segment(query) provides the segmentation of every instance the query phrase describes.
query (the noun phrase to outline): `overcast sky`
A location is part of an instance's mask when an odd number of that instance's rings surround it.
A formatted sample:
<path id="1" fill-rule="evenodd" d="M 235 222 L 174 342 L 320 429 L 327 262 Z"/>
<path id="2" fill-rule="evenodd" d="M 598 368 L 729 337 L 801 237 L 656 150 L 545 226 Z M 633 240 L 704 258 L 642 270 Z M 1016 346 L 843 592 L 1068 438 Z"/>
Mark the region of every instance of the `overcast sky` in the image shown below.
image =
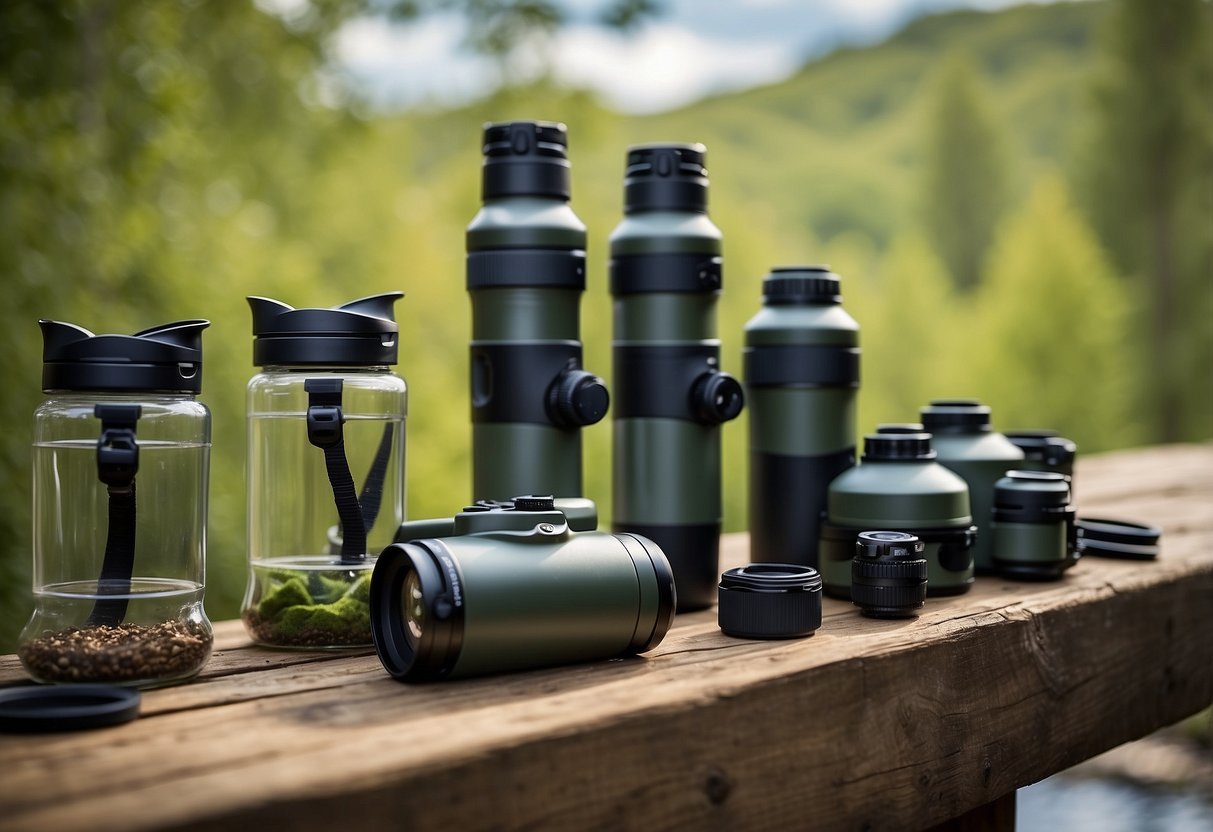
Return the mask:
<path id="1" fill-rule="evenodd" d="M 625 112 L 650 112 L 683 105 L 711 93 L 772 82 L 787 77 L 808 59 L 841 45 L 860 45 L 879 41 L 921 14 L 956 8 L 997 9 L 1023 0 L 665 0 L 665 14 L 628 35 L 617 35 L 593 24 L 593 17 L 605 0 L 565 0 L 572 23 L 559 32 L 549 50 L 555 72 L 571 85 L 593 88 L 612 106 Z M 337 35 L 337 57 L 342 65 L 382 110 L 402 109 L 422 103 L 457 105 L 484 94 L 496 84 L 496 66 L 460 48 L 464 20 L 454 15 L 433 15 L 407 25 L 369 18 L 352 21 Z"/>

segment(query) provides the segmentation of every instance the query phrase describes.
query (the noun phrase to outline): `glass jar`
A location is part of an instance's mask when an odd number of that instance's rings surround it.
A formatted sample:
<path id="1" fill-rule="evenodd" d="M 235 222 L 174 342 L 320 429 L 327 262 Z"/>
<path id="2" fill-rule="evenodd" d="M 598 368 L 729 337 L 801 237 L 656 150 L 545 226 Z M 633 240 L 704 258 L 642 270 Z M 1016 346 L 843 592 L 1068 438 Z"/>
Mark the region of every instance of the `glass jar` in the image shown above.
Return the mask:
<path id="1" fill-rule="evenodd" d="M 44 390 L 49 396 L 35 412 L 33 448 L 33 616 L 21 634 L 18 654 L 26 670 L 41 683 L 106 683 L 145 687 L 180 681 L 197 675 L 209 657 L 214 637 L 203 607 L 211 418 L 207 407 L 195 399 L 201 382 L 201 334 L 206 321 L 183 321 L 128 336 L 99 335 L 66 323 L 44 321 Z"/>
<path id="2" fill-rule="evenodd" d="M 405 427 L 408 391 L 405 380 L 391 371 L 397 355 L 397 330 L 392 307 L 400 292 L 361 300 L 330 309 L 297 309 L 263 298 L 250 298 L 254 316 L 254 361 L 263 368 L 248 384 L 248 547 L 250 574 L 241 616 L 249 633 L 258 644 L 290 648 L 339 648 L 370 645 L 369 582 L 377 553 L 391 543 L 405 515 Z"/>

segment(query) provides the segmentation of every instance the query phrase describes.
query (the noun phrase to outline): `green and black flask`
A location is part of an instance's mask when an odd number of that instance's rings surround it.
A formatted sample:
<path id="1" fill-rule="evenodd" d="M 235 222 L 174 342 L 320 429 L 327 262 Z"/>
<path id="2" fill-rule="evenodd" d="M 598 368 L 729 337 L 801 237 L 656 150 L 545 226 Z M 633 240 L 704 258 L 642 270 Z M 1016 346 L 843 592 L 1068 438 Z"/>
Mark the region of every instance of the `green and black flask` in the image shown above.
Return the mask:
<path id="1" fill-rule="evenodd" d="M 927 596 L 953 595 L 968 592 L 974 580 L 972 546 L 976 532 L 970 510 L 969 489 L 963 479 L 937 462 L 930 435 L 919 425 L 885 425 L 866 437 L 862 463 L 840 474 L 828 488 L 828 516 L 822 525 L 819 558 L 825 593 L 834 597 L 849 599 L 853 557 L 859 532 L 875 529 L 908 533 L 922 540 L 928 569 Z"/>
<path id="2" fill-rule="evenodd" d="M 720 346 L 716 326 L 716 306 L 722 285 L 721 232 L 708 217 L 705 148 L 697 144 L 656 144 L 635 146 L 628 150 L 623 218 L 610 237 L 610 276 L 614 307 L 614 362 L 613 527 L 616 532 L 634 532 L 656 541 L 673 566 L 681 611 L 710 607 L 717 595 L 719 538 L 722 520 L 720 424 L 736 417 L 744 405 L 740 382 L 720 369 Z"/>
<path id="3" fill-rule="evenodd" d="M 565 125 L 545 122 L 512 122 L 484 127 L 483 206 L 467 228 L 467 284 L 473 312 L 470 370 L 473 447 L 473 499 L 507 499 L 521 493 L 551 493 L 564 498 L 582 495 L 582 450 L 580 428 L 603 419 L 610 399 L 602 380 L 582 368 L 582 345 L 579 339 L 580 300 L 585 288 L 586 227 L 570 208 L 570 169 Z"/>
<path id="4" fill-rule="evenodd" d="M 973 520 L 978 530 L 973 552 L 976 575 L 993 574 L 996 570 L 993 555 L 993 536 L 991 532 L 991 514 L 994 508 L 995 483 L 1009 470 L 1023 468 L 1025 453 L 1002 434 L 991 430 L 991 409 L 975 400 L 933 400 L 929 406 L 921 408 L 922 422 L 926 430 L 933 434 L 933 445 L 940 463 L 963 478 L 969 486 Z"/>
<path id="5" fill-rule="evenodd" d="M 858 323 L 840 306 L 839 278 L 825 266 L 776 267 L 763 282 L 763 308 L 746 324 L 745 377 L 749 416 L 750 477 L 748 494 L 752 562 L 784 562 L 818 567 L 818 536 L 830 481 L 855 464 L 856 436 L 856 401 L 859 385 Z"/>

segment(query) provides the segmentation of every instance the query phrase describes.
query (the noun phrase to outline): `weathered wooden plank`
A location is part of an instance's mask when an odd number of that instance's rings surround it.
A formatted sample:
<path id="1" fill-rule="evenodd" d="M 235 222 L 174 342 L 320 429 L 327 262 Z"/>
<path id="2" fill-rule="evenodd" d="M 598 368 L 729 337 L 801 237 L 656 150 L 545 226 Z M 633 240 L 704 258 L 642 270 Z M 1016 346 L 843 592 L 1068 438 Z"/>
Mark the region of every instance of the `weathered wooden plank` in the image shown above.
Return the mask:
<path id="1" fill-rule="evenodd" d="M 146 694 L 144 718 L 126 727 L 84 735 L 0 739 L 0 808 L 8 828 L 141 828 L 240 823 L 311 829 L 356 818 L 364 826 L 430 826 L 719 828 L 772 825 L 895 828 L 939 822 L 1182 716 L 1213 700 L 1213 659 L 1206 644 L 1208 599 L 1213 588 L 1213 533 L 1168 531 L 1162 560 L 1152 564 L 1090 560 L 1059 585 L 1016 585 L 982 580 L 969 596 L 933 602 L 916 622 L 865 621 L 847 604 L 827 600 L 825 627 L 809 640 L 773 643 L 736 641 L 720 635 L 711 612 L 679 617 L 671 636 L 651 657 L 419 688 L 399 685 L 385 678 L 374 657 L 330 657 L 257 667 L 265 651 L 234 646 L 229 655 L 249 658 L 237 672 Z M 1182 475 L 1203 485 L 1176 498 L 1191 516 L 1207 511 L 1213 455 L 1204 448 L 1205 468 Z M 725 538 L 725 562 L 745 560 L 745 538 Z"/>

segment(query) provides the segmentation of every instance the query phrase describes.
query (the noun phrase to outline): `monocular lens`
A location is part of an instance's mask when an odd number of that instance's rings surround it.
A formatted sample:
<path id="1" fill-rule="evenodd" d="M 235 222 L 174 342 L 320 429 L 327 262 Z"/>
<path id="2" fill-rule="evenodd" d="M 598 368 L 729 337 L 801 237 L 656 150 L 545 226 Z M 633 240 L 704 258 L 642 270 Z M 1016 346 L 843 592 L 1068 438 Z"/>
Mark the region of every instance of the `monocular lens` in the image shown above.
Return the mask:
<path id="1" fill-rule="evenodd" d="M 415 651 L 418 647 L 424 631 L 425 613 L 425 606 L 420 579 L 416 571 L 410 570 L 403 584 L 401 595 L 401 606 L 405 614 L 405 638 L 409 648 Z"/>

